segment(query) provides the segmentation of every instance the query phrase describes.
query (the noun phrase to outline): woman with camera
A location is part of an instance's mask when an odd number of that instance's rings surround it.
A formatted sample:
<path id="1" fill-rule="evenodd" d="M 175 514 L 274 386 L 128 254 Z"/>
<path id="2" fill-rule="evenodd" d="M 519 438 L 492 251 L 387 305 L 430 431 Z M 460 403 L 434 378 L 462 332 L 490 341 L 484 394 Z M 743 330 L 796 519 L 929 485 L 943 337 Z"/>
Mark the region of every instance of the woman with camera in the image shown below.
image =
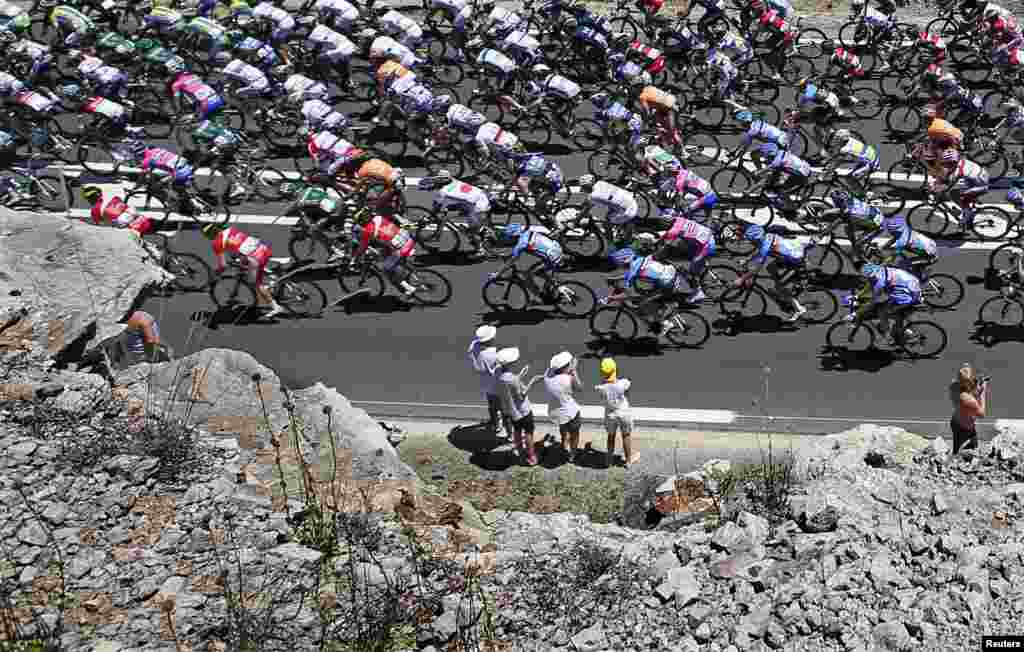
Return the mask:
<path id="1" fill-rule="evenodd" d="M 976 422 L 977 418 L 985 418 L 987 409 L 987 402 L 990 397 L 989 377 L 978 378 L 974 369 L 966 363 L 959 369 L 956 379 L 950 388 L 954 411 L 949 424 L 953 435 L 953 454 L 958 453 L 961 448 L 977 449 L 978 445 Z"/>

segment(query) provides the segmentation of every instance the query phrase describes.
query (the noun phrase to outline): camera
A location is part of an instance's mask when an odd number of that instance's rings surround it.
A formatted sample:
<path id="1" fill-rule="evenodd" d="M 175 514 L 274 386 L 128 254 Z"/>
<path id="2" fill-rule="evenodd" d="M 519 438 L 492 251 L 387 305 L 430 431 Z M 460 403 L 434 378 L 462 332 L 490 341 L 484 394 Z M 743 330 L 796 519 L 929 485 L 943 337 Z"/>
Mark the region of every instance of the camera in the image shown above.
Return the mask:
<path id="1" fill-rule="evenodd" d="M 986 384 L 991 380 L 991 376 L 984 376 L 979 379 L 979 384 L 982 385 Z"/>

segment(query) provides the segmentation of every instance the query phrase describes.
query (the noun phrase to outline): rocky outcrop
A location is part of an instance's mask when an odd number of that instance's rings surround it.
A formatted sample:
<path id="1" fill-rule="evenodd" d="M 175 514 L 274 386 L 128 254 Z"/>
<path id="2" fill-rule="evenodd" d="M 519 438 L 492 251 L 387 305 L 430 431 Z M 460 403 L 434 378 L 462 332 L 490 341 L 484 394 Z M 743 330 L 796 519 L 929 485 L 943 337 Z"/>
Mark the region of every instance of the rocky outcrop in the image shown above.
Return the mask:
<path id="1" fill-rule="evenodd" d="M 39 349 L 51 356 L 73 353 L 77 356 L 119 334 L 124 328 L 120 323 L 136 303 L 142 293 L 163 282 L 167 277 L 164 271 L 136 256 L 127 256 L 125 252 L 142 251 L 125 231 L 94 227 L 51 214 L 33 214 L 0 209 L 0 351 Z"/>

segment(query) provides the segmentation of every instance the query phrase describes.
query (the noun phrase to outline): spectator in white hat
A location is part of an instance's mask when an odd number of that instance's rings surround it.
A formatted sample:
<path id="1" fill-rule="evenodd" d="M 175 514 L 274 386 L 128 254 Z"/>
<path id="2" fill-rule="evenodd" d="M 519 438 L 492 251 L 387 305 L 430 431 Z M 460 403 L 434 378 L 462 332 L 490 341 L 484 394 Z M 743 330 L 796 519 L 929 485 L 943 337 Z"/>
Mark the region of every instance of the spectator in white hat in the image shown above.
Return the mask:
<path id="1" fill-rule="evenodd" d="M 629 378 L 617 378 L 617 364 L 613 358 L 604 358 L 600 365 L 600 373 L 603 382 L 594 388 L 601 394 L 605 402 L 604 420 L 607 434 L 607 466 L 611 467 L 614 460 L 617 433 L 621 432 L 624 452 L 624 464 L 627 468 L 636 461 L 633 457 L 631 439 L 633 424 L 628 396 L 631 385 Z"/>
<path id="2" fill-rule="evenodd" d="M 559 427 L 562 447 L 568 455 L 570 462 L 574 462 L 578 453 L 581 423 L 580 407 L 575 399 L 575 392 L 583 389 L 576 370 L 576 358 L 566 350 L 552 357 L 544 380 L 546 388 L 551 398 L 549 405 L 549 414 Z"/>
<path id="3" fill-rule="evenodd" d="M 478 374 L 481 390 L 488 404 L 489 418 L 489 426 L 496 437 L 505 437 L 504 418 L 500 409 L 500 402 L 497 392 L 497 379 L 495 373 L 497 369 L 497 354 L 498 350 L 495 341 L 497 330 L 493 325 L 483 325 L 476 330 L 475 336 L 466 352 L 474 370 Z"/>
<path id="4" fill-rule="evenodd" d="M 523 379 L 530 367 L 525 366 L 517 373 L 512 371 L 512 366 L 519 361 L 520 353 L 518 348 L 512 347 L 502 349 L 497 354 L 498 366 L 498 387 L 503 411 L 509 418 L 518 455 L 524 456 L 529 466 L 535 466 L 538 462 L 534 441 L 535 427 L 533 411 L 528 395 L 530 387 L 544 376 L 536 375 L 524 384 Z"/>

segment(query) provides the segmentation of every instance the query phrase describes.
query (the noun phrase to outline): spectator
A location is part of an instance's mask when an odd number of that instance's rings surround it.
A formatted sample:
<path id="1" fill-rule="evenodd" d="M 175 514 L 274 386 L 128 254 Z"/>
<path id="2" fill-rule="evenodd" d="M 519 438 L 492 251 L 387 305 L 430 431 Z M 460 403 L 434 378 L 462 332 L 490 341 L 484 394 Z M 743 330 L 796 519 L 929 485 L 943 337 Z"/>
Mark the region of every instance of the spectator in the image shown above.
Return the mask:
<path id="1" fill-rule="evenodd" d="M 144 311 L 134 311 L 127 321 L 123 340 L 126 351 L 124 360 L 128 366 L 144 362 L 163 362 L 166 355 L 161 344 L 158 324 L 152 315 Z"/>
<path id="2" fill-rule="evenodd" d="M 976 426 L 976 418 L 985 418 L 987 410 L 987 401 L 990 396 L 990 389 L 988 378 L 978 379 L 975 370 L 966 363 L 959 369 L 957 377 L 951 385 L 951 395 L 954 411 L 949 424 L 953 435 L 953 454 L 958 453 L 961 448 L 977 449 L 978 444 Z"/>
<path id="3" fill-rule="evenodd" d="M 579 449 L 581 419 L 580 408 L 573 394 L 583 388 L 576 371 L 576 359 L 568 351 L 562 351 L 551 358 L 549 367 L 544 379 L 546 388 L 551 398 L 549 406 L 549 414 L 559 425 L 562 449 L 567 453 L 570 462 L 575 462 Z"/>
<path id="4" fill-rule="evenodd" d="M 496 437 L 506 437 L 504 425 L 504 417 L 501 412 L 496 383 L 497 357 L 497 346 L 495 340 L 497 332 L 495 326 L 485 325 L 478 328 L 467 352 L 470 361 L 479 378 L 481 390 L 487 401 L 489 416 L 488 426 Z"/>
<path id="5" fill-rule="evenodd" d="M 535 466 L 538 462 L 534 440 L 535 428 L 534 417 L 528 393 L 533 384 L 544 376 L 534 376 L 527 384 L 522 381 L 528 370 L 528 366 L 524 366 L 517 374 L 510 369 L 520 358 L 519 348 L 512 347 L 502 349 L 497 353 L 498 369 L 498 387 L 503 413 L 507 415 L 510 421 L 517 453 L 521 455 L 525 452 L 525 457 L 529 466 Z"/>
<path id="6" fill-rule="evenodd" d="M 603 382 L 594 388 L 603 396 L 605 403 L 604 421 L 607 434 L 607 466 L 611 467 L 614 461 L 617 435 L 621 431 L 624 455 L 624 465 L 627 469 L 634 461 L 632 454 L 631 436 L 633 425 L 628 395 L 632 382 L 626 378 L 617 379 L 617 365 L 614 359 L 606 358 L 601 361 L 600 370 Z"/>

